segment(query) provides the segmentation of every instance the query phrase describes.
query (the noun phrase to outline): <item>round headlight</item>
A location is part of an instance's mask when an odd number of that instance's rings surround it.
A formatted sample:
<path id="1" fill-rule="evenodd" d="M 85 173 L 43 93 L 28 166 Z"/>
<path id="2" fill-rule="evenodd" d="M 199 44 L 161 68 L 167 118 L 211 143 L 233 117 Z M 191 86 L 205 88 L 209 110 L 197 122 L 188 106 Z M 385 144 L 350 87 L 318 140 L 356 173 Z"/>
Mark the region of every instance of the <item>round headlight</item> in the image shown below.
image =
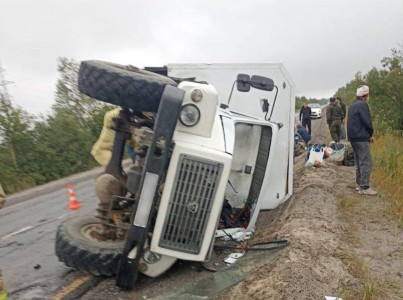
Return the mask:
<path id="1" fill-rule="evenodd" d="M 202 100 L 203 96 L 203 94 L 201 90 L 199 89 L 194 89 L 191 93 L 191 98 L 194 102 L 198 102 Z"/>
<path id="2" fill-rule="evenodd" d="M 192 104 L 186 104 L 182 106 L 182 109 L 180 113 L 180 122 L 185 126 L 190 127 L 195 125 L 199 122 L 200 118 L 200 111 L 196 105 Z"/>

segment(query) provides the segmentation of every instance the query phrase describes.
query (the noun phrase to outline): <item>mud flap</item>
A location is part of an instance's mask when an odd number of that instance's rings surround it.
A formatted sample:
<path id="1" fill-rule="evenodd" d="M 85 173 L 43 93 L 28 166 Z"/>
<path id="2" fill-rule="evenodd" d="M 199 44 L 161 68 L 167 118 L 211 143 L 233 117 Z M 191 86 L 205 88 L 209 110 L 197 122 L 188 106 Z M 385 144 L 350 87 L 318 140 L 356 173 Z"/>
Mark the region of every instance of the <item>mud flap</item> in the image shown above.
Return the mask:
<path id="1" fill-rule="evenodd" d="M 163 92 L 154 127 L 154 133 L 152 142 L 148 150 L 144 169 L 140 186 L 142 187 L 136 214 L 132 216 L 130 228 L 127 240 L 119 262 L 118 270 L 116 280 L 116 285 L 122 288 L 128 289 L 132 289 L 137 278 L 140 259 L 143 253 L 143 249 L 147 239 L 147 235 L 151 218 L 154 212 L 156 203 L 158 186 L 164 173 L 167 162 L 173 135 L 181 109 L 181 105 L 184 95 L 184 91 L 174 87 L 167 85 Z M 165 150 L 159 153 L 156 144 L 162 137 L 166 142 Z M 138 250 L 134 258 L 129 258 L 129 253 L 136 246 Z"/>

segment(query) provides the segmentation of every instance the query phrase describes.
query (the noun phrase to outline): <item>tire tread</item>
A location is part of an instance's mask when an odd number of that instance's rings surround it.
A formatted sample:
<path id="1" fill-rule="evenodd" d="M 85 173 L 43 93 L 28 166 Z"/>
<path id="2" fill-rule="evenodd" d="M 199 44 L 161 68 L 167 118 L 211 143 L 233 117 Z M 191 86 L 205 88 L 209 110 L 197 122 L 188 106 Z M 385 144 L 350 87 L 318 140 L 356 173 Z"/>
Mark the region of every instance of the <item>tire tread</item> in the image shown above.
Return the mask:
<path id="1" fill-rule="evenodd" d="M 79 243 L 71 237 L 66 230 L 66 225 L 69 222 L 65 222 L 58 226 L 56 237 L 55 252 L 60 261 L 64 263 L 67 266 L 83 272 L 97 276 L 112 276 L 116 274 L 122 249 L 116 249 L 98 248 L 81 243 Z"/>
<path id="2" fill-rule="evenodd" d="M 81 92 L 91 97 L 99 100 L 126 108 L 134 109 L 138 111 L 157 112 L 162 94 L 166 85 L 177 86 L 176 82 L 167 77 L 142 70 L 133 68 L 129 70 L 124 66 L 106 62 L 90 60 L 91 61 L 83 61 L 80 66 L 78 81 L 78 87 Z"/>

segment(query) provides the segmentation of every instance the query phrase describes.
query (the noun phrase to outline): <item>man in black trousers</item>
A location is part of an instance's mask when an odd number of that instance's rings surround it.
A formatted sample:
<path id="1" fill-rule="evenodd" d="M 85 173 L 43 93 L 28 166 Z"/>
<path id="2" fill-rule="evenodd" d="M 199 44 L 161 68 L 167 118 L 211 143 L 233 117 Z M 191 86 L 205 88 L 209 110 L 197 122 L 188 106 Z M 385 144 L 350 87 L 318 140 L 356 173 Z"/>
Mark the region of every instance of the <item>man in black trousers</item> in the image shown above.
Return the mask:
<path id="1" fill-rule="evenodd" d="M 302 123 L 302 127 L 306 128 L 307 127 L 309 135 L 311 135 L 311 109 L 312 108 L 308 107 L 308 102 L 305 102 L 303 106 L 300 111 L 299 118 L 299 119 Z"/>

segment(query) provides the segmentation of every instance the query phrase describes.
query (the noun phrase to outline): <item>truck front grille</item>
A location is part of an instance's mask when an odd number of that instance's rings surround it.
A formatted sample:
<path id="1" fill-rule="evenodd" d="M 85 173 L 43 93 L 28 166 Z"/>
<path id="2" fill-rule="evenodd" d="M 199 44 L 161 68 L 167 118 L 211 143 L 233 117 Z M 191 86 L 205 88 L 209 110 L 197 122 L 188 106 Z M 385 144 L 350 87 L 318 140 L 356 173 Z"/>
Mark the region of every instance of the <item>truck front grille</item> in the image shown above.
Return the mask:
<path id="1" fill-rule="evenodd" d="M 166 217 L 160 241 L 159 246 L 165 248 L 193 254 L 198 254 L 201 248 L 209 216 L 223 168 L 223 164 L 218 162 L 182 154 L 179 159 L 179 163 L 169 203 Z"/>

